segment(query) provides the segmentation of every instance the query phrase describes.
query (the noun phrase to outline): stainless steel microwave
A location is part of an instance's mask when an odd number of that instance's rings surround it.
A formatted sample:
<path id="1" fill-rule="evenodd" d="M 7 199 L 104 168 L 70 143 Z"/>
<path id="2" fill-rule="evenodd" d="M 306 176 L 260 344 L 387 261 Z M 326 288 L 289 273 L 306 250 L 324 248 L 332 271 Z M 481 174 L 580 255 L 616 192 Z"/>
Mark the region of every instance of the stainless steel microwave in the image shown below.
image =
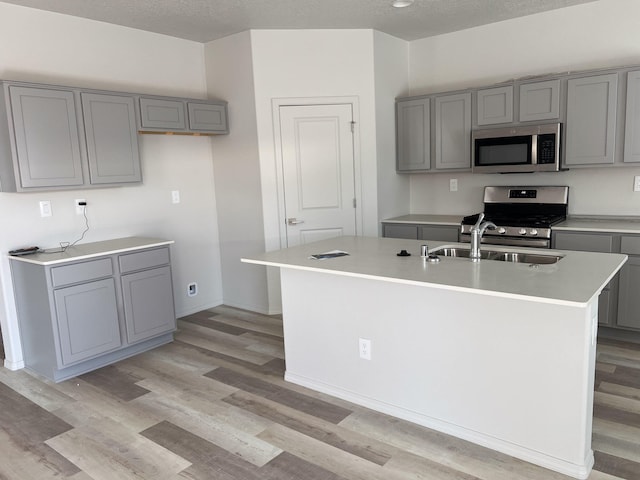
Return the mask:
<path id="1" fill-rule="evenodd" d="M 514 173 L 537 172 L 551 172 L 560 170 L 561 134 L 562 126 L 559 122 L 554 124 L 530 125 L 476 130 L 472 132 L 472 173 Z"/>

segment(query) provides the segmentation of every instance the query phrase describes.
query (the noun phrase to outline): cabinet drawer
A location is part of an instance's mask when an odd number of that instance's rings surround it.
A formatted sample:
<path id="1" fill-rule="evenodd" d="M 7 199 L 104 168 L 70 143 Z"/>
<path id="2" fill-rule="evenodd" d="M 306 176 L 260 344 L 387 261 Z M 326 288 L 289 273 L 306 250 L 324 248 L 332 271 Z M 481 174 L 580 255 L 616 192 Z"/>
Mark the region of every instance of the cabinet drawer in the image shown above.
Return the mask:
<path id="1" fill-rule="evenodd" d="M 626 254 L 636 255 L 640 255 L 640 236 L 621 236 L 621 253 Z"/>
<path id="2" fill-rule="evenodd" d="M 161 248 L 128 254 L 120 255 L 119 260 L 120 272 L 125 273 L 154 267 L 169 264 L 169 249 L 165 247 Z"/>
<path id="3" fill-rule="evenodd" d="M 420 227 L 419 239 L 430 240 L 453 242 L 458 242 L 458 227 L 444 226 L 435 226 L 431 225 L 427 226 Z"/>
<path id="4" fill-rule="evenodd" d="M 102 258 L 104 259 L 95 260 L 69 265 L 54 267 L 51 269 L 52 283 L 54 287 L 83 282 L 106 277 L 113 275 L 113 270 L 112 263 L 110 258 Z"/>
<path id="5" fill-rule="evenodd" d="M 383 225 L 383 236 L 390 238 L 413 239 L 418 239 L 418 227 L 414 225 L 407 225 L 397 224 L 391 225 L 385 224 L 387 225 Z"/>
<path id="6" fill-rule="evenodd" d="M 566 233 L 562 232 L 555 235 L 555 244 L 554 248 L 562 250 L 568 250 L 585 251 L 611 253 L 614 249 L 613 241 L 614 237 L 612 235 L 602 234 L 567 233 Z"/>

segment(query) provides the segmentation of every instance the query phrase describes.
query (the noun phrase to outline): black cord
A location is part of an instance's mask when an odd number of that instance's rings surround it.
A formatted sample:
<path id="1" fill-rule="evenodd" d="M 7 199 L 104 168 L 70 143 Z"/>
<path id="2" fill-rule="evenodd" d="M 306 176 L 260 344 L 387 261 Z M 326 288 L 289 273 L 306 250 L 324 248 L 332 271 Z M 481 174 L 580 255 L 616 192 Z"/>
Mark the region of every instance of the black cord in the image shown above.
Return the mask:
<path id="1" fill-rule="evenodd" d="M 60 242 L 61 250 L 61 252 L 65 252 L 67 248 L 74 246 L 77 243 L 83 239 L 85 235 L 89 230 L 89 222 L 87 214 L 87 205 L 84 205 L 83 211 L 83 215 L 85 220 L 85 229 L 82 233 L 80 237 L 71 243 L 67 242 Z"/>

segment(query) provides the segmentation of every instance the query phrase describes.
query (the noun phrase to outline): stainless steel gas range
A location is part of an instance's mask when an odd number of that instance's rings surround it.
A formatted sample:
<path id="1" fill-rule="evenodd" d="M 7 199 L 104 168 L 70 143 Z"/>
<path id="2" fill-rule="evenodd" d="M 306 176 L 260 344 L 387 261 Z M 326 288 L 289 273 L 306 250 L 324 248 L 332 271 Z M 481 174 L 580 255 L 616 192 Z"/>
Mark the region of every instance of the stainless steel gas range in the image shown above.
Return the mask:
<path id="1" fill-rule="evenodd" d="M 552 227 L 566 219 L 568 207 L 568 198 L 569 186 L 490 186 L 485 188 L 484 195 L 484 209 L 485 219 L 494 223 L 497 228 L 485 231 L 482 239 L 482 243 L 502 245 L 550 248 Z M 479 214 L 463 217 L 460 233 L 460 242 L 470 242 L 470 236 L 471 229 L 478 219 Z"/>

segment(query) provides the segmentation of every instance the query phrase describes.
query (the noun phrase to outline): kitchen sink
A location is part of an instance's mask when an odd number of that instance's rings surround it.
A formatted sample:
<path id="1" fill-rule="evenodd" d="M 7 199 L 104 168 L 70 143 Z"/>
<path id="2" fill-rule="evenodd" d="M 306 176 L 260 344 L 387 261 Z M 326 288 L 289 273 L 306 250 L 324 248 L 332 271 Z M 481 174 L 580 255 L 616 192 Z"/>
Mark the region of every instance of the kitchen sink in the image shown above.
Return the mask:
<path id="1" fill-rule="evenodd" d="M 516 263 L 539 264 L 555 264 L 564 257 L 562 255 L 554 254 L 542 254 L 518 251 L 501 251 L 486 249 L 481 249 L 481 259 Z M 469 258 L 470 254 L 470 248 L 462 247 L 441 247 L 430 252 L 438 256 L 450 257 Z"/>

